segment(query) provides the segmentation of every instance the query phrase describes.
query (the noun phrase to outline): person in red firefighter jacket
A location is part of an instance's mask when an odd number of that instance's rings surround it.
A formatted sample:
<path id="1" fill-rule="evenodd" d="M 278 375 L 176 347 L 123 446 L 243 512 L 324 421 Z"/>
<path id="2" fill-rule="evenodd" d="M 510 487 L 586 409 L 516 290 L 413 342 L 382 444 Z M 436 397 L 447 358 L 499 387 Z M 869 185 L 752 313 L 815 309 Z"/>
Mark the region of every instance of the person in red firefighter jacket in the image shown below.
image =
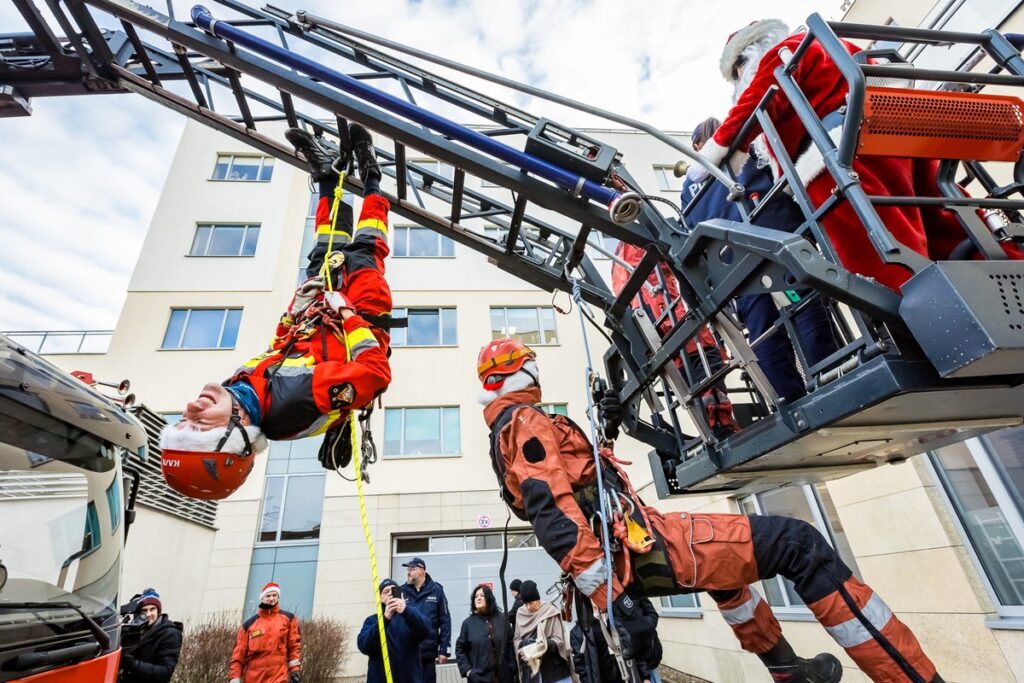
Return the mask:
<path id="1" fill-rule="evenodd" d="M 666 263 L 662 262 L 649 276 L 646 283 L 634 299 L 635 305 L 643 310 L 662 337 L 667 336 L 674 324 L 685 316 L 686 310 L 681 298 L 678 280 Z M 739 429 L 734 416 L 731 401 L 726 393 L 724 381 L 720 381 L 701 395 L 709 426 L 715 435 L 723 438 Z M 707 376 L 697 346 L 698 340 L 710 371 L 715 372 L 723 366 L 726 354 L 707 327 L 701 327 L 696 339 L 688 342 L 684 348 L 694 370 L 691 383 L 699 382 Z M 613 292 L 619 295 L 631 276 L 633 270 L 646 254 L 645 249 L 621 241 L 616 248 L 615 256 L 631 268 L 617 261 L 613 262 L 611 274 Z M 671 304 L 673 308 L 671 316 L 665 314 Z M 682 368 L 682 359 L 677 359 L 676 364 Z"/>
<path id="2" fill-rule="evenodd" d="M 298 620 L 293 614 L 280 609 L 279 604 L 281 592 L 278 584 L 270 582 L 262 589 L 258 613 L 243 623 L 238 632 L 230 663 L 229 674 L 230 683 L 299 683 L 301 666 L 301 640 Z"/>
<path id="3" fill-rule="evenodd" d="M 777 683 L 839 681 L 843 669 L 835 657 L 824 652 L 811 659 L 798 658 L 784 637 L 772 611 L 751 584 L 780 574 L 794 582 L 797 592 L 828 632 L 871 679 L 886 682 L 938 683 L 942 680 L 914 636 L 871 588 L 858 580 L 819 531 L 804 521 L 784 517 L 723 514 L 664 513 L 643 504 L 607 443 L 601 449 L 602 473 L 615 513 L 610 532 L 623 549 L 615 555 L 612 582 L 613 615 L 625 643 L 649 637 L 649 627 L 625 589 L 648 597 L 707 591 L 745 650 L 758 654 Z M 592 446 L 581 429 L 563 416 L 550 416 L 537 407 L 542 398 L 535 353 L 517 340 L 502 339 L 485 344 L 478 358 L 478 375 L 485 387 L 480 399 L 491 434 L 491 459 L 504 499 L 516 515 L 530 523 L 541 545 L 601 612 L 607 609 L 607 566 L 601 542 L 596 470 Z M 606 436 L 615 437 L 622 416 L 609 409 Z"/>
<path id="4" fill-rule="evenodd" d="M 349 135 L 365 188 L 360 218 L 353 228 L 351 207 L 341 202 L 336 225 L 332 225 L 331 202 L 347 158 L 332 143 L 299 129 L 289 129 L 285 134 L 310 163 L 312 177 L 319 183 L 320 196 L 316 210 L 317 242 L 311 254 L 307 280 L 298 288 L 289 307 L 277 325 L 270 347 L 244 364 L 226 382 L 205 384 L 198 397 L 187 404 L 181 421 L 164 429 L 161 439 L 163 471 L 170 487 L 192 497 L 223 498 L 241 485 L 252 466 L 252 454 L 264 448 L 265 439 L 287 440 L 327 434 L 320 455 L 325 467 L 345 466 L 349 456 L 348 411 L 365 407 L 389 386 L 391 375 L 388 359 L 391 293 L 384 276 L 384 260 L 389 252 L 387 237 L 389 203 L 380 193 L 381 172 L 368 131 L 353 123 Z"/>
<path id="5" fill-rule="evenodd" d="M 783 57 L 794 52 L 806 34 L 789 35 L 789 29 L 778 19 L 767 19 L 754 22 L 730 35 L 720 61 L 722 77 L 734 85 L 734 106 L 700 153 L 718 165 L 770 87 L 776 84 L 774 71 L 783 64 Z M 948 258 L 954 246 L 967 237 L 954 213 L 938 207 L 874 206 L 892 236 L 906 248 L 929 258 Z M 883 264 L 849 202 L 841 202 L 821 221 L 842 263 L 852 272 L 871 278 L 897 291 L 912 274 L 900 266 Z M 939 196 L 936 160 L 867 156 L 855 158 L 853 168 L 865 193 L 876 196 Z M 805 128 L 785 95 L 779 92 L 766 108 L 789 157 L 795 160 L 796 170 L 815 208 L 831 197 L 837 182 L 825 169 L 821 151 L 809 141 Z M 799 62 L 792 76 L 836 143 L 842 127 L 848 88 L 836 65 L 817 41 L 813 41 Z M 776 178 L 781 177 L 780 166 L 758 125 L 754 125 L 746 139 L 739 140 L 733 166 L 738 170 L 745 158 L 745 152 L 752 143 L 759 162 L 770 165 Z M 849 54 L 856 54 L 861 48 L 843 40 Z M 1016 259 L 1019 250 L 1011 245 L 1006 252 Z"/>

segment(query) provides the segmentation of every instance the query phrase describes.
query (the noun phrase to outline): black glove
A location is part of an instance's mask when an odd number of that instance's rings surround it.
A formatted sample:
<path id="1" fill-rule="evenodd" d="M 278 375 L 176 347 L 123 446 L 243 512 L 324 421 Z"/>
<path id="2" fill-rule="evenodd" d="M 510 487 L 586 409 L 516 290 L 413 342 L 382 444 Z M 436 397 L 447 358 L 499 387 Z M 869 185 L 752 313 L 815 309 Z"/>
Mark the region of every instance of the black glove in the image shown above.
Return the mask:
<path id="1" fill-rule="evenodd" d="M 628 595 L 624 593 L 614 601 L 612 608 L 616 628 L 620 637 L 624 658 L 633 659 L 639 646 L 651 639 L 654 635 L 654 630 L 651 626 L 650 621 L 644 616 L 636 602 Z"/>
<path id="2" fill-rule="evenodd" d="M 328 431 L 325 435 L 318 454 L 318 458 L 322 466 L 328 470 L 337 470 L 346 467 L 350 462 L 352 458 L 351 431 L 349 420 L 345 420 Z"/>
<path id="3" fill-rule="evenodd" d="M 120 661 L 120 669 L 124 672 L 128 673 L 134 670 L 135 666 L 135 661 L 134 657 L 128 654 L 122 654 Z"/>
<path id="4" fill-rule="evenodd" d="M 601 419 L 604 424 L 604 431 L 605 437 L 609 440 L 615 440 L 619 434 L 619 429 L 623 420 L 623 411 L 616 392 L 610 389 L 606 389 L 601 397 L 599 401 L 599 414 Z"/>
<path id="5" fill-rule="evenodd" d="M 301 677 L 299 671 L 294 671 L 289 673 L 289 679 L 288 683 L 300 683 Z"/>

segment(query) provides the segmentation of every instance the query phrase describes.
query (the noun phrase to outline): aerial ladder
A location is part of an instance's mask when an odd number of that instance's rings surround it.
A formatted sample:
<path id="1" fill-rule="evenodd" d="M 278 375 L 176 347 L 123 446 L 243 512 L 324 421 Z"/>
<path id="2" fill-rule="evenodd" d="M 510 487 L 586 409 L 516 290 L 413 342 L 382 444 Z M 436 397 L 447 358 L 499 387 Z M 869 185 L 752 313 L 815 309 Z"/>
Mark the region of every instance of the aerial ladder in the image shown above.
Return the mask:
<path id="1" fill-rule="evenodd" d="M 650 458 L 659 497 L 698 492 L 753 492 L 784 483 L 833 479 L 1022 422 L 1024 403 L 1024 262 L 1006 259 L 1002 244 L 1024 242 L 1024 101 L 978 93 L 981 86 L 1024 87 L 1024 61 L 1004 36 L 993 30 L 979 34 L 834 23 L 812 14 L 804 43 L 777 72 L 777 82 L 746 125 L 760 125 L 782 165 L 783 175 L 758 206 L 749 205 L 725 164 L 712 173 L 741 204 L 742 220 L 688 224 L 683 213 L 668 216 L 628 173 L 622 153 L 594 137 L 513 106 L 395 56 L 396 50 L 452 68 L 459 66 L 309 13 L 216 0 L 179 18 L 169 0 L 165 12 L 128 0 L 44 0 L 63 37 L 52 28 L 34 0 L 13 0 L 32 33 L 0 35 L 0 116 L 29 115 L 40 97 L 133 92 L 295 166 L 306 168 L 280 134 L 285 124 L 322 131 L 345 142 L 348 122 L 356 122 L 394 141 L 394 150 L 377 150 L 395 191 L 386 193 L 394 212 L 484 255 L 492 264 L 542 289 L 571 292 L 602 313 L 611 345 L 604 358 L 607 381 L 624 403 L 624 431 L 651 447 Z M 800 363 L 808 394 L 791 402 L 780 400 L 757 365 L 756 349 L 763 339 L 748 339 L 730 306 L 737 296 L 768 293 L 781 300 L 777 333 L 788 333 Z M 909 206 L 936 205 L 956 211 L 963 228 L 963 261 L 932 262 L 895 242 L 874 207 L 885 202 Z M 851 203 L 880 258 L 914 273 L 900 294 L 844 269 L 819 222 L 839 201 Z M 856 154 L 939 157 L 941 197 L 871 197 L 850 176 Z M 811 204 L 767 112 L 772 97 L 787 96 L 842 190 L 819 208 Z M 808 44 L 818 41 L 839 67 L 850 93 L 840 142 L 834 144 L 792 76 Z M 989 72 L 916 69 L 894 50 L 867 50 L 854 59 L 842 45 L 840 37 L 928 45 L 966 44 L 993 64 Z M 842 343 L 836 352 L 814 364 L 807 363 L 792 318 L 811 302 L 822 302 Z M 602 235 L 645 249 L 622 292 L 614 293 L 588 255 Z M 631 304 L 661 262 L 679 282 L 686 314 L 676 317 L 672 300 L 665 308 L 670 330 Z M 750 222 L 766 199 L 783 191 L 792 194 L 806 220 L 794 234 L 756 227 Z M 721 379 L 730 387 L 742 428 L 726 437 L 711 430 L 699 396 Z M 707 327 L 728 351 L 723 368 L 714 371 L 704 356 L 690 357 L 683 349 Z M 685 154 L 689 149 L 644 125 L 527 86 L 528 93 L 644 130 Z M 1000 185 L 990 162 L 1012 162 L 1012 180 Z M 507 202 L 475 189 L 478 179 L 510 192 Z M 892 81 L 940 84 L 937 90 L 891 88 Z M 453 167 L 451 175 L 414 161 L 426 156 Z M 541 210 L 561 215 L 574 231 L 536 217 Z M 897 112 L 885 128 L 878 113 L 896 97 Z M 951 127 L 930 126 L 936 106 Z M 361 183 L 349 175 L 346 189 L 360 194 Z M 977 197 L 967 197 L 958 186 L 969 182 Z M 484 223 L 501 228 L 498 236 L 482 230 Z M 475 125 L 453 123 L 452 112 Z"/>

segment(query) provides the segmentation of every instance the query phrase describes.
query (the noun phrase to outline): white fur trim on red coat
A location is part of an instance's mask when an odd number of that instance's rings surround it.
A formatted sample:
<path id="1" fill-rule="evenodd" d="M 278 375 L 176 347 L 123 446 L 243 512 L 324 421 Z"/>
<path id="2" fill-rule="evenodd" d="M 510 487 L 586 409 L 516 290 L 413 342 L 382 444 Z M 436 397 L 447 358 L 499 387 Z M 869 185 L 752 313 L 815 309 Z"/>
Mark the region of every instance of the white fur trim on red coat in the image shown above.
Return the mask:
<path id="1" fill-rule="evenodd" d="M 778 19 L 765 19 L 753 23 L 737 31 L 728 39 L 720 59 L 720 70 L 723 77 L 726 81 L 733 82 L 732 69 L 737 59 L 746 47 L 774 33 L 788 35 L 790 31 L 786 24 Z"/>
<path id="2" fill-rule="evenodd" d="M 805 186 L 821 174 L 825 169 L 823 156 L 820 149 L 815 144 L 811 143 L 810 147 L 796 160 L 795 167 L 798 177 Z M 828 131 L 831 139 L 837 148 L 841 137 L 843 127 L 839 126 Z"/>
<path id="3" fill-rule="evenodd" d="M 723 146 L 711 138 L 707 142 L 701 150 L 701 154 L 714 166 L 720 166 L 728 150 L 728 146 Z M 745 152 L 737 151 L 732 156 L 729 163 L 734 174 L 738 174 L 746 162 L 750 155 Z"/>

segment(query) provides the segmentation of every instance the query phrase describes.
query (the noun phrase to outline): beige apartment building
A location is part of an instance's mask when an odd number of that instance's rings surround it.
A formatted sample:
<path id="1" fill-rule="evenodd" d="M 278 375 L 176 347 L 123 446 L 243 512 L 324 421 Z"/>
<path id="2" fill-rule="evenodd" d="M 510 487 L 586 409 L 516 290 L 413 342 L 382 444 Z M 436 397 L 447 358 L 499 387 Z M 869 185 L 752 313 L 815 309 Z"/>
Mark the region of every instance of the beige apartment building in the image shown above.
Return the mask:
<path id="1" fill-rule="evenodd" d="M 393 382 L 372 422 L 380 457 L 372 467 L 367 506 L 381 572 L 403 578 L 402 562 L 419 555 L 449 594 L 454 633 L 467 613 L 471 586 L 496 579 L 506 513 L 497 495 L 474 369 L 478 347 L 495 335 L 519 334 L 538 350 L 547 406 L 585 423 L 584 362 L 578 319 L 557 313 L 551 296 L 503 273 L 461 245 L 393 216 L 389 277 L 397 307 L 409 313 L 410 327 L 394 336 Z M 1009 430 L 824 484 L 787 486 L 752 497 L 700 496 L 660 501 L 664 509 L 792 515 L 816 525 L 854 569 L 917 634 L 947 681 L 1024 681 L 1024 430 Z M 141 402 L 171 419 L 206 381 L 219 381 L 266 344 L 297 280 L 310 244 L 311 194 L 304 174 L 191 122 L 181 140 L 131 282 L 121 317 L 104 353 L 51 355 L 66 369 L 85 369 L 107 378 L 129 377 Z M 260 587 L 271 579 L 283 585 L 284 605 L 302 615 L 330 614 L 356 629 L 373 609 L 373 593 L 354 484 L 319 467 L 316 440 L 272 444 L 243 488 L 217 506 L 215 522 L 173 515 L 167 506 L 146 506 L 128 542 L 125 588 L 158 585 L 169 613 L 189 619 L 220 610 L 250 614 Z M 757 658 L 741 651 L 712 601 L 701 595 L 663 599 L 660 630 L 667 666 L 712 681 L 769 680 Z M 859 0 L 846 4 L 849 21 L 977 30 L 990 25 L 1024 30 L 1017 3 L 982 0 L 887 3 Z M 817 623 L 786 580 L 774 579 L 759 587 L 798 653 L 833 652 L 845 662 L 847 681 L 866 680 Z M 677 156 L 644 135 L 603 130 L 590 133 L 620 149 L 631 172 L 643 186 L 675 201 L 679 187 L 670 170 Z M 558 570 L 522 524 L 513 518 L 508 578 L 535 578 L 542 587 L 553 584 Z M 630 476 L 650 503 L 655 498 L 644 445 L 623 438 L 619 455 L 634 460 Z M 354 651 L 346 674 L 359 676 L 366 659 Z M 611 263 L 595 250 L 596 264 L 607 269 Z M 480 219 L 473 230 L 495 230 Z M 559 293 L 553 301 L 564 308 L 567 296 Z M 483 187 L 506 200 L 507 191 Z M 566 225 L 558 216 L 544 216 L 556 225 Z M 940 60 L 934 49 L 921 59 Z"/>

